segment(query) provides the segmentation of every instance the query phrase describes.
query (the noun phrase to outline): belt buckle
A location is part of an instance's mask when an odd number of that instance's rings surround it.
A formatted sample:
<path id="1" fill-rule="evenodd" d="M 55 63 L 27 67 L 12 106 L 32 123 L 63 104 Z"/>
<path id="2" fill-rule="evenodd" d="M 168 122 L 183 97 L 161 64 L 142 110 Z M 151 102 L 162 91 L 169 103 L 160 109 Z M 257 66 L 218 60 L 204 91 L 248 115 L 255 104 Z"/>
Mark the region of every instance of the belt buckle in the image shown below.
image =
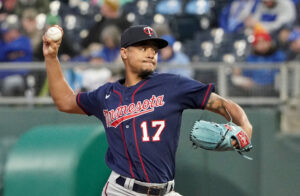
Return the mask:
<path id="1" fill-rule="evenodd" d="M 147 196 L 151 196 L 150 193 L 151 189 L 157 189 L 159 192 L 159 194 L 154 196 L 160 196 L 162 191 L 163 191 L 163 189 L 157 186 L 149 186 L 147 190 Z"/>
<path id="2" fill-rule="evenodd" d="M 150 194 L 150 191 L 151 187 L 146 187 L 148 188 L 147 191 L 147 196 L 151 195 Z"/>

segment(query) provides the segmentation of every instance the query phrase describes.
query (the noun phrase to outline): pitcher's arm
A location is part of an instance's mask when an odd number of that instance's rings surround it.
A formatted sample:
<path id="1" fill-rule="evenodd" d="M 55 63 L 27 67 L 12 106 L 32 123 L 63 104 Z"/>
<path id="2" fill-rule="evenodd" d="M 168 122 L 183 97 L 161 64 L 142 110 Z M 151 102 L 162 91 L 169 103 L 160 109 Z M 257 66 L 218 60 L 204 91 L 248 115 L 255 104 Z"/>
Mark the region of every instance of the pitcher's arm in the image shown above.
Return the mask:
<path id="1" fill-rule="evenodd" d="M 57 41 L 50 40 L 45 34 L 43 37 L 43 52 L 45 60 L 47 75 L 48 82 L 50 94 L 55 104 L 59 111 L 70 113 L 85 114 L 77 104 L 76 101 L 76 96 L 74 92 L 69 85 L 65 79 L 57 56 L 59 48 L 61 43 L 61 39 Z M 63 32 L 63 31 L 58 25 L 57 27 Z"/>

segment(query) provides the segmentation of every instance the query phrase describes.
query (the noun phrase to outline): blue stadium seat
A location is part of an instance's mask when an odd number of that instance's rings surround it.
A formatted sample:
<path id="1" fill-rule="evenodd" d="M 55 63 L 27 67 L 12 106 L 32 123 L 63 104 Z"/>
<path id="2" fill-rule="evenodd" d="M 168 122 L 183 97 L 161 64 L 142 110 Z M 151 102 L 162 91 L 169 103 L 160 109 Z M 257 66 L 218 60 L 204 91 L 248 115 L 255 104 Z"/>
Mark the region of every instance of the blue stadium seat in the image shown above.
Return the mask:
<path id="1" fill-rule="evenodd" d="M 195 62 L 202 61 L 209 62 L 211 57 L 212 56 L 206 53 L 208 52 L 205 52 L 205 46 L 209 51 L 209 47 L 212 46 L 213 46 L 213 38 L 210 33 L 210 31 L 202 31 L 195 33 L 194 39 L 188 40 L 186 40 L 183 44 L 183 49 L 185 53 L 189 56 L 191 60 Z"/>
<path id="2" fill-rule="evenodd" d="M 81 47 L 80 44 L 82 38 L 80 35 L 81 31 L 85 29 L 87 30 L 90 29 L 95 22 L 95 16 L 100 13 L 100 8 L 97 6 L 90 6 L 87 13 L 82 13 L 80 9 L 78 7 L 74 7 L 72 8 L 65 4 L 61 4 L 60 11 L 59 9 L 59 14 L 61 18 L 62 27 L 64 28 L 65 34 L 67 34 L 70 39 L 73 40 L 74 47 L 78 49 Z"/>
<path id="3" fill-rule="evenodd" d="M 121 11 L 122 15 L 126 16 L 126 18 L 129 14 L 134 17 L 134 21 L 131 22 L 134 24 L 142 24 L 151 25 L 153 22 L 153 18 L 155 14 L 156 1 L 148 0 L 137 0 L 137 1 L 126 3 L 126 4 L 122 6 Z"/>
<path id="4" fill-rule="evenodd" d="M 180 15 L 176 16 L 173 16 L 173 17 L 169 19 L 169 24 L 171 29 L 175 36 L 177 40 L 183 41 L 189 39 L 194 39 L 195 34 L 201 30 L 199 20 L 196 16 L 190 15 Z"/>
<path id="5" fill-rule="evenodd" d="M 178 0 L 163 0 L 159 2 L 158 3 L 156 7 L 156 13 L 159 13 L 165 15 L 177 15 L 182 13 L 182 1 Z"/>
<path id="6" fill-rule="evenodd" d="M 208 0 L 192 0 L 188 2 L 185 7 L 185 13 L 189 14 L 202 15 L 210 13 L 211 8 L 210 4 Z"/>

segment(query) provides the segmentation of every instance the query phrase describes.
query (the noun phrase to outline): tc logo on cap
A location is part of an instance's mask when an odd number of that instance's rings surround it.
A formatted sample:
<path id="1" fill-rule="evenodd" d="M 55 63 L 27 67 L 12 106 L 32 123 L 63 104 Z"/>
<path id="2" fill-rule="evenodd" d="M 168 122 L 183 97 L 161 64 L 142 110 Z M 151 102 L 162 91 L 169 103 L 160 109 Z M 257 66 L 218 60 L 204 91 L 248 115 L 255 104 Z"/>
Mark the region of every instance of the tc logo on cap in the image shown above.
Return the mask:
<path id="1" fill-rule="evenodd" d="M 144 27 L 144 33 L 150 36 L 152 36 L 154 32 L 152 31 L 154 30 L 150 27 Z"/>

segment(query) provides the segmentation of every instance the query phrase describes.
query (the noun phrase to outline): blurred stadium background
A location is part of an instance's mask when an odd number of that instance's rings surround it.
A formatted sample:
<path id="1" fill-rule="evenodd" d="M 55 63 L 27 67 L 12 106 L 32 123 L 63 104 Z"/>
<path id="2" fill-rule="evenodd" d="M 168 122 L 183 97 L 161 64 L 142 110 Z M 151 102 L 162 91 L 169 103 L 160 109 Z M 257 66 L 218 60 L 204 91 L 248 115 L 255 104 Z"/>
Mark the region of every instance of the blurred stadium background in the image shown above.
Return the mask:
<path id="1" fill-rule="evenodd" d="M 299 195 L 300 191 L 300 133 L 300 29 L 300 1 L 296 0 L 98 0 L 63 0 L 59 1 L 45 0 L 0 0 L 0 125 L 0 196 L 31 195 L 99 195 L 109 172 L 104 163 L 104 155 L 106 146 L 103 128 L 96 119 L 83 116 L 62 114 L 56 110 L 49 93 L 42 53 L 42 35 L 49 26 L 56 24 L 62 25 L 65 33 L 59 55 L 66 78 L 75 92 L 91 90 L 106 82 L 116 80 L 123 77 L 124 69 L 119 57 L 119 39 L 121 31 L 130 25 L 145 24 L 151 26 L 170 43 L 170 47 L 159 54 L 159 72 L 169 72 L 181 74 L 206 83 L 216 83 L 217 93 L 242 105 L 254 126 L 253 140 L 254 148 L 250 154 L 255 161 L 248 161 L 231 152 L 221 153 L 193 150 L 188 138 L 188 132 L 194 120 L 201 118 L 223 122 L 219 117 L 204 111 L 189 110 L 184 113 L 180 143 L 177 156 L 176 190 L 184 195 L 206 195 L 279 196 Z"/>

